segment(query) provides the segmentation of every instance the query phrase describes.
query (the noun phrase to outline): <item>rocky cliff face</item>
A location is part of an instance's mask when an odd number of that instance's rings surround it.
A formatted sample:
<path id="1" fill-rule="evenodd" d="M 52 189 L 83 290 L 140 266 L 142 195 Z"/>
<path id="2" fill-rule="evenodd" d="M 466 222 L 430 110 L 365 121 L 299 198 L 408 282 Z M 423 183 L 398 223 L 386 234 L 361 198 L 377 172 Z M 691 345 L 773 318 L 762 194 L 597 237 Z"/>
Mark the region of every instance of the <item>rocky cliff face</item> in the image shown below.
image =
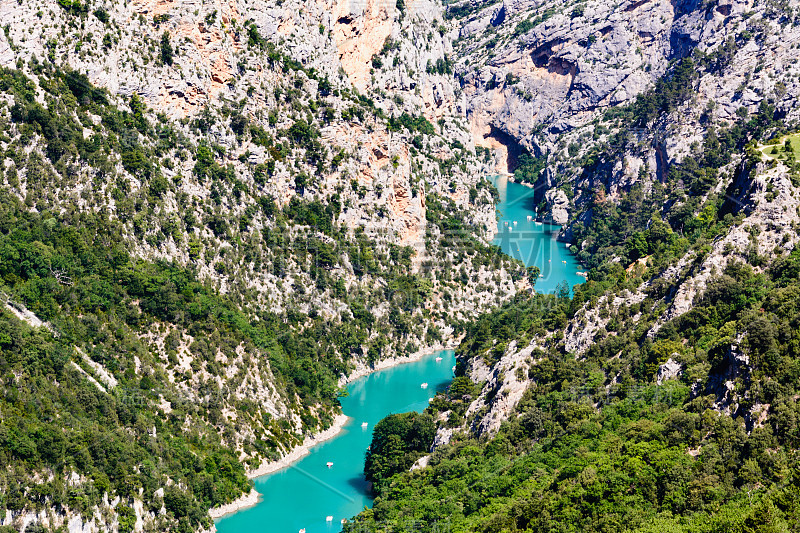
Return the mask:
<path id="1" fill-rule="evenodd" d="M 548 133 L 558 134 L 590 121 L 596 111 L 628 101 L 649 87 L 664 72 L 670 59 L 684 56 L 690 49 L 677 28 L 695 23 L 700 13 L 683 14 L 695 6 L 665 2 L 628 2 L 615 7 L 602 2 L 587 2 L 568 6 L 550 2 L 513 2 L 495 4 L 467 18 L 459 33 L 459 46 L 469 60 L 464 69 L 465 92 L 471 97 L 469 110 L 478 125 L 488 124 L 510 135 L 517 141 L 533 147 L 534 130 L 546 129 Z M 489 93 L 485 91 L 487 84 L 496 85 Z"/>
<path id="2" fill-rule="evenodd" d="M 483 171 L 480 163 L 469 155 L 471 145 L 448 73 L 430 68 L 450 53 L 450 43 L 437 27 L 443 19 L 440 5 L 419 1 L 400 6 L 387 2 L 237 3 L 198 4 L 190 2 L 137 1 L 122 5 L 94 6 L 103 14 L 78 14 L 55 3 L 3 4 L 4 35 L 0 40 L 0 62 L 8 67 L 42 59 L 87 74 L 89 83 L 106 90 L 125 105 L 136 94 L 146 107 L 147 116 L 170 125 L 180 142 L 167 157 L 178 155 L 162 175 L 172 184 L 155 210 L 126 222 L 137 254 L 151 258 L 160 257 L 196 265 L 202 277 L 212 280 L 223 292 L 251 290 L 258 301 L 280 311 L 290 302 L 304 312 L 317 305 L 333 316 L 339 303 L 323 295 L 299 299 L 297 287 L 314 283 L 294 260 L 287 263 L 296 280 L 288 284 L 256 261 L 237 261 L 241 246 L 230 247 L 229 237 L 207 227 L 193 229 L 183 221 L 187 208 L 201 221 L 213 211 L 230 220 L 249 219 L 246 242 L 277 229 L 257 208 L 259 198 L 272 198 L 279 209 L 296 199 L 328 202 L 335 196 L 342 207 L 339 220 L 351 229 L 362 228 L 380 245 L 412 246 L 416 270 L 433 252 L 426 248 L 426 195 L 446 196 L 481 231 L 492 231 L 494 213 L 486 192 L 473 201 L 468 197 Z M 194 146 L 204 143 L 213 148 L 216 163 L 232 171 L 250 191 L 216 200 L 217 191 L 195 174 Z M 130 203 L 113 195 L 114 185 L 104 185 L 93 198 L 85 181 L 74 180 L 74 186 L 47 190 L 53 201 L 67 202 L 79 195 L 90 197 L 78 201 L 82 208 L 108 209 L 122 219 L 129 218 Z M 384 117 L 399 116 L 403 111 L 436 124 L 424 133 L 387 127 Z M 116 186 L 130 199 L 146 193 L 148 181 L 117 166 L 122 182 Z M 20 196 L 43 194 L 30 188 L 23 171 L 18 189 Z M 294 137 L 308 140 L 311 151 L 288 148 Z M 295 130 L 281 145 L 280 138 L 294 125 L 308 125 L 308 131 Z M 177 226 L 173 235 L 159 235 L 164 223 Z M 352 285 L 346 263 L 338 271 Z M 162 60 L 163 47 L 169 48 L 170 62 Z M 229 233 L 238 233 L 236 224 L 230 224 Z"/>
<path id="3" fill-rule="evenodd" d="M 618 262 L 635 284 L 596 296 L 576 308 L 564 328 L 506 346 L 489 367 L 479 356 L 465 360 L 467 375 L 483 389 L 467 408 L 463 429 L 478 434 L 495 434 L 503 421 L 516 416 L 515 405 L 537 385 L 528 372 L 549 348 L 586 362 L 589 350 L 608 338 L 633 339 L 658 339 L 660 328 L 690 312 L 708 288 L 729 266 L 756 259 L 756 272 L 762 272 L 797 245 L 797 180 L 793 164 L 764 159 L 764 140 L 773 135 L 782 143 L 781 130 L 793 130 L 797 126 L 796 31 L 794 3 L 628 1 L 614 6 L 589 1 L 570 4 L 513 1 L 481 4 L 463 2 L 447 7 L 455 28 L 456 73 L 464 93 L 473 142 L 502 152 L 495 160 L 497 170 L 513 172 L 525 150 L 545 163 L 534 185 L 547 210 L 539 216 L 565 224 L 562 238 L 574 244 L 573 250 L 609 270 Z M 608 214 L 636 217 L 635 202 L 654 203 L 645 216 L 675 222 L 678 212 L 697 221 L 713 211 L 720 218 L 727 212 L 731 224 L 704 246 L 675 258 L 671 263 L 648 270 L 648 256 L 630 261 L 635 221 L 615 236 L 586 229 L 609 225 Z M 712 393 L 719 411 L 747 418 L 748 424 L 765 422 L 766 409 L 737 413 L 751 368 L 737 345 L 730 349 L 741 355 L 714 377 L 718 385 L 697 385 L 697 394 Z M 761 131 L 745 135 L 730 156 L 706 163 L 717 148 L 717 133 Z M 693 185 L 683 171 L 697 163 L 713 168 L 705 185 Z M 662 91 L 675 90 L 687 64 L 689 93 L 666 105 Z M 685 368 L 670 358 L 656 375 L 677 377 Z M 448 441 L 454 429 L 441 429 L 436 446 Z M 611 377 L 605 388 L 617 387 L 619 375 Z M 753 126 L 761 120 L 770 125 L 765 131 Z M 609 248 L 600 241 L 628 244 Z M 652 104 L 656 110 L 651 115 L 642 111 Z"/>
<path id="4" fill-rule="evenodd" d="M 627 189 L 642 177 L 661 182 L 664 167 L 682 160 L 693 141 L 701 140 L 707 126 L 736 122 L 738 112 L 754 113 L 762 101 L 772 101 L 780 112 L 796 119 L 794 104 L 799 90 L 795 77 L 788 72 L 795 60 L 794 43 L 797 38 L 791 8 L 778 2 L 687 2 L 633 1 L 614 6 L 601 2 L 581 2 L 565 6 L 554 2 L 510 2 L 486 4 L 459 3 L 448 7 L 448 14 L 455 19 L 458 33 L 454 46 L 458 60 L 456 70 L 467 101 L 467 115 L 476 144 L 514 150 L 527 149 L 550 163 L 538 182 L 543 200 L 547 189 L 567 183 L 576 191 L 594 186 L 580 167 L 571 164 L 604 140 L 606 111 L 634 101 L 667 72 L 674 61 L 691 56 L 709 60 L 688 108 L 676 123 L 639 125 L 638 143 L 651 143 L 635 156 L 630 154 L 616 163 L 604 185 L 610 195 Z M 570 211 L 572 222 L 581 215 L 587 196 L 577 193 Z M 498 170 L 515 170 L 516 159 L 501 158 Z M 553 197 L 547 197 L 548 205 L 554 208 Z"/>
<path id="5" fill-rule="evenodd" d="M 464 117 L 464 101 L 451 82 L 452 47 L 445 29 L 442 7 L 434 2 L 330 1 L 311 2 L 139 0 L 127 3 L 36 2 L 0 4 L 0 62 L 5 80 L 30 81 L 2 83 L 2 186 L 32 213 L 53 213 L 52 225 L 94 216 L 116 229 L 130 256 L 147 264 L 162 261 L 184 268 L 240 309 L 254 325 L 273 315 L 298 336 L 314 327 L 342 332 L 324 360 L 341 377 L 383 358 L 406 355 L 454 341 L 454 328 L 514 295 L 524 284 L 522 268 L 485 247 L 496 221 L 490 191 L 481 181 L 485 164 L 477 157 Z M 71 369 L 106 398 L 127 397 L 130 383 L 156 381 L 158 394 L 136 397 L 137 407 L 160 420 L 182 418 L 178 425 L 223 442 L 248 469 L 286 453 L 305 436 L 330 424 L 332 406 L 311 402 L 273 367 L 267 349 L 189 328 L 168 316 L 140 328 L 124 325 L 118 331 L 136 345 L 113 364 L 99 356 L 109 338 L 74 346 Z M 173 527 L 172 514 L 148 504 L 161 501 L 164 487 L 181 485 L 167 474 L 160 481 L 161 497 L 151 490 L 121 499 L 111 493 L 93 507 L 67 504 L 52 517 L 24 507 L 7 512 L 2 524 L 23 527 L 33 521 L 85 531 L 115 531 L 124 513 L 133 513 L 135 530 Z M 79 470 L 68 485 L 80 493 L 93 483 Z M 17 293 L 18 308 L 36 319 L 35 301 Z M 46 277 L 63 287 L 71 286 L 70 273 L 58 269 Z M 80 315 L 103 324 L 107 317 L 86 311 Z M 129 301 L 132 313 L 142 312 L 141 301 Z M 351 329 L 354 318 L 370 325 Z M 103 377 L 121 381 L 114 388 Z"/>

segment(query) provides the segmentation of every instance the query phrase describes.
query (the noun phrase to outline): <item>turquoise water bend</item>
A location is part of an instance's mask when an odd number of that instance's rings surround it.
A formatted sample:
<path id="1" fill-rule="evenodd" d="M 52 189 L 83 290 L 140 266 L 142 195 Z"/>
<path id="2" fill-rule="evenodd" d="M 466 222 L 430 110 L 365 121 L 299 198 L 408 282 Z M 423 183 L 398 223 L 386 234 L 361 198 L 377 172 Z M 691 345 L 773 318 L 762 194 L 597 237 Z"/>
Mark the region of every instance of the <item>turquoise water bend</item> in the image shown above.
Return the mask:
<path id="1" fill-rule="evenodd" d="M 341 519 L 349 519 L 372 504 L 363 475 L 364 454 L 370 443 L 374 425 L 389 414 L 423 410 L 437 390 L 442 390 L 451 382 L 455 356 L 451 349 L 424 356 L 421 360 L 378 371 L 357 380 L 347 386 L 348 396 L 341 399 L 343 411 L 350 418 L 341 433 L 334 438 L 312 448 L 308 455 L 283 470 L 255 479 L 255 488 L 262 496 L 262 500 L 255 506 L 221 518 L 215 523 L 219 533 L 298 533 L 302 528 L 308 533 L 336 533 L 341 531 Z M 325 520 L 328 515 L 334 517 L 330 523 Z M 421 383 L 428 383 L 427 389 L 421 388 Z M 334 462 L 330 469 L 325 464 L 329 462 Z M 362 428 L 363 421 L 368 423 L 367 428 Z"/>
<path id="2" fill-rule="evenodd" d="M 364 453 L 371 440 L 373 425 L 389 414 L 423 410 L 437 390 L 445 388 L 450 382 L 455 358 L 452 351 L 444 351 L 424 357 L 419 361 L 381 370 L 347 385 L 349 396 L 341 399 L 343 411 L 350 419 L 340 434 L 334 438 L 312 448 L 307 456 L 280 471 L 255 479 L 255 487 L 263 499 L 255 506 L 224 517 L 215 523 L 219 533 L 296 533 L 303 529 L 308 533 L 338 533 L 341 529 L 341 520 L 350 518 L 372 504 L 363 475 Z M 527 266 L 538 266 L 543 277 L 537 279 L 536 290 L 551 293 L 561 281 L 567 281 L 570 287 L 586 280 L 575 273 L 581 268 L 564 244 L 555 240 L 559 227 L 527 221 L 527 216 L 535 217 L 532 189 L 497 176 L 492 180 L 499 192 L 498 215 L 498 232 L 495 242 L 506 253 L 522 261 Z M 427 389 L 420 388 L 423 381 L 429 384 Z M 333 516 L 331 523 L 326 521 L 327 516 Z M 326 467 L 327 462 L 334 462 L 331 468 Z M 369 423 L 365 429 L 360 425 L 364 422 Z M 444 358 L 439 362 L 435 361 L 437 356 Z"/>
<path id="3" fill-rule="evenodd" d="M 540 268 L 541 277 L 536 281 L 535 288 L 538 292 L 547 293 L 555 291 L 558 284 L 566 280 L 570 288 L 587 280 L 576 273 L 582 268 L 565 244 L 556 240 L 560 226 L 535 223 L 534 189 L 511 181 L 502 175 L 489 178 L 499 192 L 499 201 L 497 205 L 498 217 L 498 232 L 493 242 L 507 254 L 522 261 L 526 266 L 536 266 Z M 533 217 L 529 222 L 528 216 Z"/>

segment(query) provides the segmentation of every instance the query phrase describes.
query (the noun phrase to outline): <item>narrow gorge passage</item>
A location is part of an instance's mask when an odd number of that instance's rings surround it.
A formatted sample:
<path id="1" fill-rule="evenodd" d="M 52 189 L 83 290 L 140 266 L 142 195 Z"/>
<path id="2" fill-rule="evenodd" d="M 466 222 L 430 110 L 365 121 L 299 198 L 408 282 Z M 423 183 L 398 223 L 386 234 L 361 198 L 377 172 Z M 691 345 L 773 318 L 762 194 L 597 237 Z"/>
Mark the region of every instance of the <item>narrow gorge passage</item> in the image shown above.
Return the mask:
<path id="1" fill-rule="evenodd" d="M 258 532 L 295 533 L 303 529 L 308 533 L 328 533 L 341 531 L 341 519 L 350 519 L 366 507 L 371 507 L 372 501 L 363 473 L 365 452 L 370 443 L 373 425 L 389 414 L 424 410 L 437 391 L 446 389 L 452 378 L 455 356 L 451 349 L 426 355 L 419 360 L 378 371 L 354 381 L 346 387 L 348 395 L 341 399 L 344 414 L 350 417 L 342 431 L 334 438 L 312 448 L 305 457 L 280 471 L 255 479 L 255 488 L 261 495 L 261 501 L 255 506 L 224 517 L 215 523 L 218 533 L 254 533 Z"/>

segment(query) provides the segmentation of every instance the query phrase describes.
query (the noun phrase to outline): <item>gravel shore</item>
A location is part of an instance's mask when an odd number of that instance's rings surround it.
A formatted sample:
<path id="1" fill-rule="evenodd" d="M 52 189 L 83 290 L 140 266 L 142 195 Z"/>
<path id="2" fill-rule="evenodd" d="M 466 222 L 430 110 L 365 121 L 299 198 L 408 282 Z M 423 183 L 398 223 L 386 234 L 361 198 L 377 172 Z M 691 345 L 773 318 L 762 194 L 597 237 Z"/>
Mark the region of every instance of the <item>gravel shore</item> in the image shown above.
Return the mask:
<path id="1" fill-rule="evenodd" d="M 340 414 L 335 419 L 331 427 L 317 434 L 306 437 L 303 443 L 295 448 L 285 456 L 276 461 L 266 461 L 255 469 L 247 472 L 247 476 L 251 479 L 277 471 L 288 466 L 309 453 L 310 448 L 337 435 L 348 420 L 346 415 Z M 260 494 L 253 488 L 250 492 L 227 504 L 210 509 L 209 513 L 212 519 L 217 519 L 223 516 L 257 504 Z"/>
<path id="2" fill-rule="evenodd" d="M 275 472 L 284 468 L 308 454 L 310 448 L 335 436 L 340 432 L 349 418 L 345 415 L 340 413 L 335 419 L 331 427 L 315 435 L 306 437 L 303 443 L 295 448 L 285 456 L 276 461 L 266 461 L 257 468 L 247 472 L 247 476 L 251 479 Z M 427 347 L 407 357 L 398 357 L 381 360 L 372 367 L 362 365 L 346 377 L 342 377 L 339 382 L 339 387 L 373 372 L 397 365 L 416 361 L 424 356 L 443 349 L 450 349 L 453 343 L 448 342 L 449 346 L 440 345 Z M 260 494 L 254 489 L 249 493 L 244 495 L 228 504 L 210 509 L 209 513 L 212 519 L 217 519 L 223 516 L 257 504 Z"/>

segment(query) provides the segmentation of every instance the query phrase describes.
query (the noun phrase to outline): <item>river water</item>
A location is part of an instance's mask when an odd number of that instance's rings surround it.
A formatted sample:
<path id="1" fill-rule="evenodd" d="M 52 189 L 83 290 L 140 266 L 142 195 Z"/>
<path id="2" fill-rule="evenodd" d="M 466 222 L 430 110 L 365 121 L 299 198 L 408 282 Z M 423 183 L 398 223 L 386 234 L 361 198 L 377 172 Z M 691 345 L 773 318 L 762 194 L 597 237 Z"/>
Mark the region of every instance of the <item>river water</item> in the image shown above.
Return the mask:
<path id="1" fill-rule="evenodd" d="M 389 414 L 423 410 L 437 390 L 444 390 L 451 380 L 455 357 L 452 350 L 445 350 L 424 357 L 417 361 L 378 371 L 354 381 L 346 387 L 349 395 L 341 400 L 343 412 L 350 418 L 339 435 L 312 448 L 309 454 L 285 469 L 256 479 L 254 488 L 263 496 L 258 505 L 219 519 L 215 524 L 219 533 L 297 533 L 303 528 L 308 533 L 335 533 L 341 531 L 341 520 L 350 518 L 372 504 L 363 475 L 365 452 L 370 443 L 374 425 Z M 332 522 L 325 521 L 327 516 L 333 516 Z M 427 382 L 428 388 L 420 387 Z"/>
<path id="2" fill-rule="evenodd" d="M 560 226 L 535 222 L 536 208 L 534 201 L 534 189 L 511 181 L 501 175 L 490 179 L 499 192 L 499 201 L 497 205 L 498 217 L 498 232 L 493 242 L 507 254 L 522 261 L 526 266 L 536 266 L 540 268 L 541 276 L 537 281 L 535 287 L 538 292 L 550 293 L 556 290 L 558 284 L 566 281 L 569 287 L 585 282 L 585 278 L 577 274 L 581 269 L 573 254 L 568 250 L 565 244 L 556 240 Z M 528 220 L 529 215 L 533 220 Z"/>
<path id="3" fill-rule="evenodd" d="M 417 361 L 381 370 L 356 380 L 347 386 L 348 396 L 341 400 L 343 411 L 350 418 L 340 434 L 332 439 L 313 447 L 308 455 L 283 470 L 255 479 L 255 487 L 263 499 L 255 506 L 221 518 L 215 523 L 219 533 L 296 533 L 303 529 L 308 533 L 338 533 L 341 529 L 341 520 L 350 518 L 372 504 L 363 475 L 365 451 L 370 442 L 374 425 L 388 414 L 423 410 L 437 390 L 444 390 L 451 380 L 455 357 L 451 349 L 426 356 Z M 553 292 L 559 283 L 566 281 L 570 287 L 585 280 L 577 274 L 580 267 L 564 244 L 555 240 L 559 227 L 536 223 L 526 217 L 535 217 L 532 189 L 497 176 L 491 179 L 499 191 L 498 216 L 498 232 L 495 242 L 504 252 L 522 261 L 528 266 L 539 266 L 542 275 L 535 284 L 539 292 Z"/>

